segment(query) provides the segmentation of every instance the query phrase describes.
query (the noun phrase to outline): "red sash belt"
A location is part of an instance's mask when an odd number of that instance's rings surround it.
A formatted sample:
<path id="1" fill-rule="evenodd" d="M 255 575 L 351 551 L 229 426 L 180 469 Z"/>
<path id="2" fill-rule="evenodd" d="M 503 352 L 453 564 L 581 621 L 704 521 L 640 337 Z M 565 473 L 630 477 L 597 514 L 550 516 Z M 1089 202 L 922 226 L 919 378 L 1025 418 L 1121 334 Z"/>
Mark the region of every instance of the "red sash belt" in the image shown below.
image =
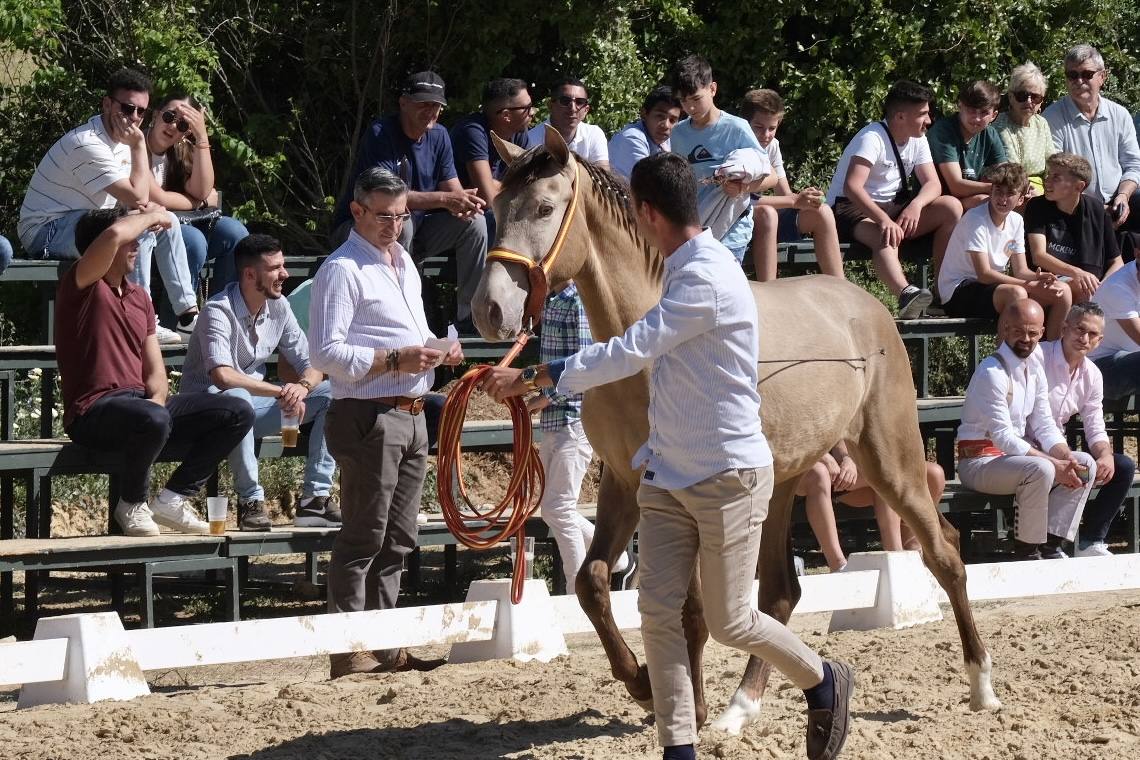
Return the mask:
<path id="1" fill-rule="evenodd" d="M 1004 456 L 1004 452 L 1000 449 L 996 447 L 990 439 L 978 439 L 974 440 L 958 440 L 957 447 L 959 459 L 965 459 L 1000 456 Z"/>

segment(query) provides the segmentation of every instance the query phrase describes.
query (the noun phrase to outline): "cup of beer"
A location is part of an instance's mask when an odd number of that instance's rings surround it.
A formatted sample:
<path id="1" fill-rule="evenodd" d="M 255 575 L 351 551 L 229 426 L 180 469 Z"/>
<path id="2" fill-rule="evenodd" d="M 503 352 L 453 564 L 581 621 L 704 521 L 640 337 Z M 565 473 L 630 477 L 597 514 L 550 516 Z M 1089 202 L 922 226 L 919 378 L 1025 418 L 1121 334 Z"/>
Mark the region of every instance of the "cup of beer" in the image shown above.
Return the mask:
<path id="1" fill-rule="evenodd" d="M 283 447 L 296 447 L 298 444 L 299 428 L 300 420 L 299 415 L 291 414 L 282 411 L 281 418 L 281 435 Z"/>
<path id="2" fill-rule="evenodd" d="M 222 496 L 211 496 L 207 498 L 207 514 L 210 532 L 211 535 L 224 535 L 228 509 L 228 497 Z"/>

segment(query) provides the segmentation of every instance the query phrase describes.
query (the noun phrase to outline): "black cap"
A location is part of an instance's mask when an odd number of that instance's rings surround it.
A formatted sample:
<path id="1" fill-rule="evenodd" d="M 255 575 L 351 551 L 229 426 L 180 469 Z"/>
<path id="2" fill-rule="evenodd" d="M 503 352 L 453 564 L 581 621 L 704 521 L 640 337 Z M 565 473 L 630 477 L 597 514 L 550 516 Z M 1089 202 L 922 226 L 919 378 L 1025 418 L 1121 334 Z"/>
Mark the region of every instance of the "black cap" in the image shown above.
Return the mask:
<path id="1" fill-rule="evenodd" d="M 445 82 L 437 73 L 430 71 L 423 71 L 409 76 L 405 81 L 400 92 L 417 102 L 433 102 L 444 106 L 448 105 L 445 98 Z"/>

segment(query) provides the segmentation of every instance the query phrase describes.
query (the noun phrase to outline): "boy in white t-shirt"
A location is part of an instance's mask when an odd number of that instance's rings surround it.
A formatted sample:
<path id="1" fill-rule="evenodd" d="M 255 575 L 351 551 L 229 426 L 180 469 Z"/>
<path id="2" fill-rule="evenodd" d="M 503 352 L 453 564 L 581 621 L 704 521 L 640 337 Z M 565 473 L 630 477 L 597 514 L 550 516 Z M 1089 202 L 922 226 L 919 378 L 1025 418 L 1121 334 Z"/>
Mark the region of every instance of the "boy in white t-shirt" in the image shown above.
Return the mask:
<path id="1" fill-rule="evenodd" d="M 861 244 L 871 249 L 877 276 L 899 300 L 899 319 L 916 319 L 934 298 L 930 291 L 908 284 L 899 261 L 899 248 L 903 241 L 933 234 L 933 255 L 935 270 L 939 267 L 952 231 L 962 213 L 961 203 L 954 197 L 941 195 L 941 186 L 925 135 L 930 122 L 929 105 L 933 95 L 929 88 L 901 79 L 890 88 L 884 103 L 885 119 L 863 128 L 846 147 L 829 187 L 827 202 L 833 207 L 840 241 Z M 921 188 L 915 195 L 907 188 L 911 172 L 920 180 Z"/>
<path id="2" fill-rule="evenodd" d="M 753 212 L 754 228 L 751 247 L 757 280 L 762 281 L 774 280 L 777 276 L 777 243 L 798 241 L 807 236 L 813 237 L 816 257 L 822 273 L 844 277 L 842 257 L 834 216 L 830 207 L 823 204 L 823 193 L 815 187 L 808 187 L 797 193 L 793 192 L 788 182 L 776 133 L 785 112 L 783 99 L 774 90 L 758 89 L 745 94 L 741 109 L 741 117 L 747 120 L 761 147 L 767 151 L 773 172 L 762 182 L 761 191 L 774 190 L 771 195 L 761 195 L 755 200 Z"/>
<path id="3" fill-rule="evenodd" d="M 1103 340 L 1089 355 L 1103 375 L 1104 399 L 1120 399 L 1140 392 L 1140 271 L 1137 267 L 1137 261 L 1133 260 L 1115 271 L 1101 283 L 1093 298 L 1104 312 L 1105 327 Z"/>
<path id="4" fill-rule="evenodd" d="M 1020 163 L 1004 162 L 992 166 L 985 172 L 983 181 L 992 186 L 986 203 L 966 211 L 952 233 L 938 276 L 938 288 L 946 314 L 953 317 L 978 317 L 994 319 L 1013 301 L 1031 297 L 1046 310 L 1046 336 L 1049 341 L 1058 337 L 1072 301 L 1071 291 L 1050 272 L 1032 272 L 1026 262 L 1023 219 L 1014 209 L 1020 204 L 1028 189 L 1028 177 Z"/>
<path id="5" fill-rule="evenodd" d="M 604 131 L 599 127 L 584 121 L 590 110 L 589 93 L 583 82 L 575 78 L 567 77 L 558 81 L 552 89 L 549 101 L 550 115 L 548 120 L 537 125 L 529 131 L 528 138 L 531 145 L 541 144 L 545 138 L 544 125 L 548 123 L 559 131 L 571 151 L 585 159 L 606 168 L 609 166 L 608 143 Z"/>

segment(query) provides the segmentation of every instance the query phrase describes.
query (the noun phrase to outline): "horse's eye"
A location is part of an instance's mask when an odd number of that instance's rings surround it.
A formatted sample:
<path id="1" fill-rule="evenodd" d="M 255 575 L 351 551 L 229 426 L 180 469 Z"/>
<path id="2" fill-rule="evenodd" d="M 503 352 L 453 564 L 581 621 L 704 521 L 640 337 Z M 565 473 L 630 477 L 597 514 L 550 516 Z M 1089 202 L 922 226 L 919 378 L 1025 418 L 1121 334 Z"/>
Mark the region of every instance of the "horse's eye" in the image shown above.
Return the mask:
<path id="1" fill-rule="evenodd" d="M 543 218 L 548 217 L 552 215 L 554 210 L 553 206 L 548 204 L 541 204 L 538 209 L 539 216 Z"/>

